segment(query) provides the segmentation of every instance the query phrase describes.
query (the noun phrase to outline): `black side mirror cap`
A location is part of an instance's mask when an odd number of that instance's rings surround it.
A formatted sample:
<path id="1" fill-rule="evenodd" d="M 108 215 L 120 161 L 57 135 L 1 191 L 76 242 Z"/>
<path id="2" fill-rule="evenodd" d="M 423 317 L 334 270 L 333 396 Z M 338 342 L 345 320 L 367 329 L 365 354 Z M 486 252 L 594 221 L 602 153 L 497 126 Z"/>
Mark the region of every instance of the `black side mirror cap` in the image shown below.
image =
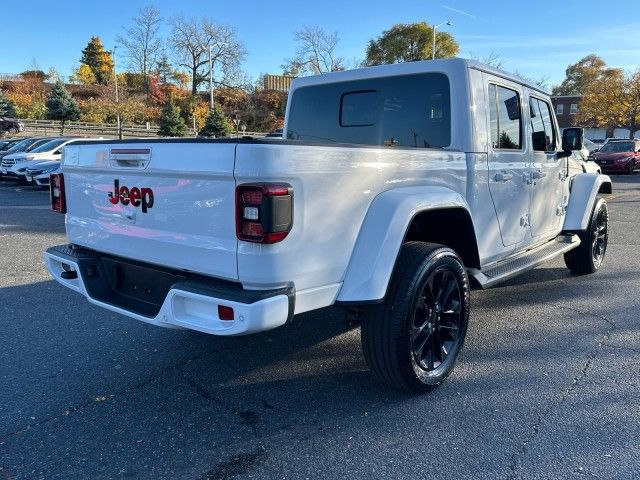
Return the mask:
<path id="1" fill-rule="evenodd" d="M 583 148 L 584 138 L 584 129 L 579 127 L 572 128 L 565 128 L 562 133 L 562 149 L 564 152 L 568 152 L 576 150 L 580 150 Z"/>

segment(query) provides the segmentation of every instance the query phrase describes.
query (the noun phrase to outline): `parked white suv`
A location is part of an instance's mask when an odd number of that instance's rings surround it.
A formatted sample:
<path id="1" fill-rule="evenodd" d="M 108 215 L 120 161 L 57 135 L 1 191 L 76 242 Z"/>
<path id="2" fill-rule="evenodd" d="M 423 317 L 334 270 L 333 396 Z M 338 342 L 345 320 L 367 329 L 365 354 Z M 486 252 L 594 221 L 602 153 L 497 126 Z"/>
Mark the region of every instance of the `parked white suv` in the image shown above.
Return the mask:
<path id="1" fill-rule="evenodd" d="M 48 141 L 43 143 L 29 152 L 20 152 L 5 156 L 0 166 L 6 176 L 22 180 L 28 167 L 38 161 L 56 160 L 60 160 L 63 146 L 72 141 L 75 138 L 65 137 L 53 138 Z"/>
<path id="2" fill-rule="evenodd" d="M 569 182 L 568 155 L 582 147 L 582 129 L 565 129 L 562 141 L 548 94 L 508 74 L 473 61 L 452 59 L 383 66 L 296 79 L 290 92 L 283 139 L 148 139 L 72 144 L 65 148 L 61 174 L 51 176 L 52 207 L 66 214 L 67 245 L 50 248 L 44 257 L 52 277 L 97 305 L 158 326 L 192 329 L 216 335 L 239 335 L 282 326 L 296 314 L 336 304 L 363 310 L 362 341 L 366 362 L 379 377 L 396 388 L 425 393 L 448 377 L 464 341 L 470 312 L 469 293 L 472 282 L 487 288 L 563 253 L 567 266 L 576 274 L 594 273 L 602 264 L 608 241 L 608 206 L 597 194 L 611 192 L 611 180 L 604 175 L 579 173 Z"/>

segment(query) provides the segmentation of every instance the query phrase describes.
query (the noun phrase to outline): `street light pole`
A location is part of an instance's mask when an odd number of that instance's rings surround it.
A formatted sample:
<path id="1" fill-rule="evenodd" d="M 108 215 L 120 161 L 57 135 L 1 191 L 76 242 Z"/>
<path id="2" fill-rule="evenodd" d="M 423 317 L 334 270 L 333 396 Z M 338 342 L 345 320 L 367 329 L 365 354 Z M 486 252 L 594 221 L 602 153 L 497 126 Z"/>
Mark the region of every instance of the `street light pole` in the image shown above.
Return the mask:
<path id="1" fill-rule="evenodd" d="M 117 44 L 113 49 L 114 76 L 115 82 L 115 100 L 116 104 L 117 124 L 117 134 L 119 139 L 122 139 L 122 134 L 120 120 L 119 108 L 118 81 L 117 75 L 116 58 L 116 52 L 117 48 Z"/>
<path id="2" fill-rule="evenodd" d="M 213 45 L 209 45 L 209 72 L 210 100 L 210 107 L 212 111 L 214 107 L 213 81 L 213 74 L 212 55 L 212 51 Z"/>
<path id="3" fill-rule="evenodd" d="M 450 21 L 447 21 L 433 26 L 432 45 L 432 60 L 436 59 L 435 58 L 436 38 L 436 29 L 444 25 L 452 26 L 454 24 Z"/>
<path id="4" fill-rule="evenodd" d="M 208 45 L 209 55 L 209 76 L 210 98 L 210 108 L 213 109 L 214 107 L 213 78 L 213 67 L 212 48 L 215 46 L 220 47 L 228 44 L 221 42 L 215 42 L 212 44 Z M 203 46 L 203 48 L 207 48 L 207 46 Z"/>

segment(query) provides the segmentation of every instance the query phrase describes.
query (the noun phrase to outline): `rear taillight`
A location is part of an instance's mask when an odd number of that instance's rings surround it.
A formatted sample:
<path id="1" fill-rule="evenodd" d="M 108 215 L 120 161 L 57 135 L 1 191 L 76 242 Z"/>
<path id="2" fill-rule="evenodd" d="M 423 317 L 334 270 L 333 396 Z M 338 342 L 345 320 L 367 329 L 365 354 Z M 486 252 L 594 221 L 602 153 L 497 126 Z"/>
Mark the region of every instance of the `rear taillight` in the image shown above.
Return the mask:
<path id="1" fill-rule="evenodd" d="M 51 208 L 55 211 L 61 213 L 66 213 L 66 204 L 63 174 L 50 174 L 50 192 Z"/>
<path id="2" fill-rule="evenodd" d="M 282 184 L 243 184 L 236 187 L 236 231 L 238 239 L 245 241 L 270 244 L 282 241 L 291 230 L 293 221 L 293 190 L 290 185 Z"/>

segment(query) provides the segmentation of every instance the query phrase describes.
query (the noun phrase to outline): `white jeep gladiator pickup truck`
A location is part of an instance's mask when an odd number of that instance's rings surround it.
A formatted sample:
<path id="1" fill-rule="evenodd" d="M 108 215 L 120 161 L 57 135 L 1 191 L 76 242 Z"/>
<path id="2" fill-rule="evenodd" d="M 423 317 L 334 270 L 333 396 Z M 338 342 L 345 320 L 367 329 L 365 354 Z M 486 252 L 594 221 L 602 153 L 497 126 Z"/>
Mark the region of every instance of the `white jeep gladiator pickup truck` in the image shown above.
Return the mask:
<path id="1" fill-rule="evenodd" d="M 448 377 L 464 341 L 470 312 L 469 284 L 487 288 L 563 253 L 567 268 L 578 274 L 595 272 L 602 263 L 608 240 L 608 209 L 600 194 L 612 192 L 608 176 L 584 173 L 569 177 L 568 156 L 583 146 L 581 129 L 565 129 L 561 138 L 548 94 L 518 78 L 473 61 L 452 59 L 383 66 L 296 79 L 290 92 L 283 139 L 147 139 L 76 143 L 65 148 L 61 173 L 51 176 L 51 207 L 65 214 L 69 245 L 50 248 L 43 257 L 53 278 L 99 306 L 157 326 L 192 329 L 215 335 L 239 335 L 280 327 L 298 314 L 336 304 L 360 307 L 363 313 L 361 332 L 364 355 L 373 373 L 396 388 L 425 393 Z"/>

